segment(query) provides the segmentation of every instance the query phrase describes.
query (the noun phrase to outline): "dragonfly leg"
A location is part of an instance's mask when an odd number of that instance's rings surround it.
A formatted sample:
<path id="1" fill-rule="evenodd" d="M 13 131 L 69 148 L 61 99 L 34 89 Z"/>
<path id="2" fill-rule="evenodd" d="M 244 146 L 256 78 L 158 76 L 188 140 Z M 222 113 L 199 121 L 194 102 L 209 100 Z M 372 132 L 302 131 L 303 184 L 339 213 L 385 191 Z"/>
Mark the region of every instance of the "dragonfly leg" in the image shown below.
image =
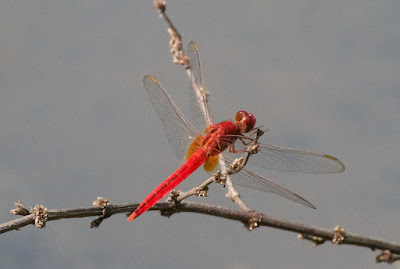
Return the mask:
<path id="1" fill-rule="evenodd" d="M 232 153 L 242 153 L 247 151 L 246 149 L 242 149 L 236 150 L 234 144 L 230 144 L 228 147 L 228 151 Z"/>
<path id="2" fill-rule="evenodd" d="M 239 137 L 239 140 L 246 146 L 250 144 L 250 143 L 254 143 L 256 141 L 268 130 L 264 131 L 265 130 L 260 129 L 260 127 L 256 127 L 258 128 L 254 128 L 254 131 L 247 135 L 243 135 Z"/>

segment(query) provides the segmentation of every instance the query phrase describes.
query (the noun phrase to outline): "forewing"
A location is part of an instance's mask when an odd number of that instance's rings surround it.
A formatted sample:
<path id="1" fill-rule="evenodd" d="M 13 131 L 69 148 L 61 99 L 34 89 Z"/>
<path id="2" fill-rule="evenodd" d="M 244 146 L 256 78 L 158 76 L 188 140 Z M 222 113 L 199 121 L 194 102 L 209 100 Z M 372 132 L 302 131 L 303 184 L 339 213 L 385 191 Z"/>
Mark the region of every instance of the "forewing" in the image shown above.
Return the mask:
<path id="1" fill-rule="evenodd" d="M 175 154 L 179 159 L 183 159 L 185 157 L 186 151 L 192 140 L 196 138 L 199 133 L 181 112 L 172 99 L 165 90 L 154 77 L 148 75 L 143 78 L 145 88 L 156 111 L 163 124 L 164 129 L 168 140 L 172 147 Z"/>
<path id="2" fill-rule="evenodd" d="M 321 154 L 300 150 L 298 149 L 261 144 L 258 153 L 252 155 L 249 160 L 249 163 L 263 168 L 281 171 L 311 173 L 317 174 L 320 173 L 338 173 L 344 171 L 345 168 L 342 162 L 332 156 L 325 154 Z"/>

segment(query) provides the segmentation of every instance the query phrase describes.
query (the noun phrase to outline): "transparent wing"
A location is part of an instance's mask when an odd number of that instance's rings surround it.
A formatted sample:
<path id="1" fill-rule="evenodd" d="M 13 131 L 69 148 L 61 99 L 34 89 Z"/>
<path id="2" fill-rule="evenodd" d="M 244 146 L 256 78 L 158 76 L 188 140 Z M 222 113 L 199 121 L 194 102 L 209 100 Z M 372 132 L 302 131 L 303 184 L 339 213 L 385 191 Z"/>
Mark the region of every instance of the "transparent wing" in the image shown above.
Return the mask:
<path id="1" fill-rule="evenodd" d="M 209 94 L 206 89 L 205 86 L 204 78 L 201 66 L 200 58 L 198 53 L 198 49 L 196 43 L 192 41 L 189 45 L 187 53 L 189 57 L 189 69 L 191 76 L 191 109 L 193 121 L 195 125 L 202 129 L 199 131 L 204 131 L 207 127 L 213 124 L 213 118 L 210 111 L 209 102 Z"/>
<path id="2" fill-rule="evenodd" d="M 299 195 L 279 185 L 268 179 L 249 170 L 244 167 L 241 171 L 235 174 L 230 175 L 231 179 L 233 183 L 241 186 L 257 190 L 273 193 L 290 200 L 310 208 L 316 208 L 315 206 Z"/>
<path id="3" fill-rule="evenodd" d="M 312 173 L 316 174 L 321 173 L 338 173 L 344 171 L 345 168 L 343 163 L 337 159 L 327 154 L 318 154 L 297 149 L 277 146 L 261 144 L 258 153 L 251 156 L 249 160 L 250 164 L 264 168 L 281 171 L 293 172 Z"/>
<path id="4" fill-rule="evenodd" d="M 153 76 L 146 75 L 143 80 L 145 88 L 156 111 L 163 124 L 167 138 L 172 147 L 175 154 L 179 159 L 183 159 L 192 140 L 196 138 L 199 134 L 198 132 L 182 113 L 165 90 Z"/>

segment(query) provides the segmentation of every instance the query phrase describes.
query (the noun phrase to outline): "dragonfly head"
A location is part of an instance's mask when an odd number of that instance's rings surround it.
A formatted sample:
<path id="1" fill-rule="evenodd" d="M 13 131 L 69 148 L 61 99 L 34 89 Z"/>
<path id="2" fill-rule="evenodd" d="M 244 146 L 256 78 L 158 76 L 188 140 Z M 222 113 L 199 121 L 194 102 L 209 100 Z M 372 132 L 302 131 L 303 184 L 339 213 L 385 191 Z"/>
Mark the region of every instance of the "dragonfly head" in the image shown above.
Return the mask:
<path id="1" fill-rule="evenodd" d="M 252 130 L 254 127 L 256 123 L 256 120 L 253 114 L 249 113 L 248 113 L 245 111 L 239 111 L 236 113 L 235 120 L 237 125 L 240 129 L 241 133 L 246 133 Z"/>

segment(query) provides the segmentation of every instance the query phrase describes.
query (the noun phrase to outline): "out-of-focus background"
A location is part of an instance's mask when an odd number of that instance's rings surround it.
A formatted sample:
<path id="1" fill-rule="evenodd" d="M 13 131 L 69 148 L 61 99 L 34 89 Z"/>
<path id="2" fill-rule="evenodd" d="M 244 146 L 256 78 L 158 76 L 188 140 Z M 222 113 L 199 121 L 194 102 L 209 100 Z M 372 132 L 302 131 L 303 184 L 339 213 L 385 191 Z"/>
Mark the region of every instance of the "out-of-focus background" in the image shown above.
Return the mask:
<path id="1" fill-rule="evenodd" d="M 349 231 L 393 241 L 399 241 L 398 224 L 400 220 L 400 165 L 400 50 L 400 1 L 314 1 L 310 0 L 256 1 L 170 1 L 167 5 L 168 13 L 183 36 L 186 47 L 191 39 L 198 43 L 208 87 L 212 98 L 216 121 L 231 119 L 237 110 L 244 109 L 255 113 L 258 123 L 269 129 L 263 140 L 269 143 L 301 148 L 331 154 L 345 163 L 347 169 L 343 174 L 319 175 L 267 172 L 267 176 L 302 195 L 318 207 L 312 210 L 271 194 L 240 188 L 243 199 L 253 208 L 270 215 L 328 228 L 340 225 Z M 173 157 L 159 120 L 142 85 L 143 76 L 150 73 L 160 80 L 185 113 L 189 114 L 189 83 L 183 68 L 172 64 L 168 46 L 169 36 L 151 1 L 13 1 L 5 0 L 0 6 L 0 223 L 15 219 L 8 213 L 20 199 L 26 207 L 42 204 L 49 208 L 88 207 L 97 196 L 107 196 L 112 203 L 139 202 L 157 185 L 181 164 Z M 73 219 L 50 222 L 45 229 L 39 230 L 31 226 L 0 236 L 0 268 L 285 268 L 375 268 L 374 253 L 367 249 L 327 244 L 315 248 L 308 242 L 297 240 L 296 234 L 265 228 L 249 232 L 239 223 L 202 215 L 178 214 L 167 219 L 151 211 L 130 224 L 122 214 L 105 221 L 98 230 L 89 229 L 90 219 Z M 236 207 L 224 197 L 225 190 L 213 184 L 208 199 L 193 198 L 192 200 Z M 181 185 L 179 189 L 187 189 L 199 183 L 209 175 L 200 171 Z"/>

